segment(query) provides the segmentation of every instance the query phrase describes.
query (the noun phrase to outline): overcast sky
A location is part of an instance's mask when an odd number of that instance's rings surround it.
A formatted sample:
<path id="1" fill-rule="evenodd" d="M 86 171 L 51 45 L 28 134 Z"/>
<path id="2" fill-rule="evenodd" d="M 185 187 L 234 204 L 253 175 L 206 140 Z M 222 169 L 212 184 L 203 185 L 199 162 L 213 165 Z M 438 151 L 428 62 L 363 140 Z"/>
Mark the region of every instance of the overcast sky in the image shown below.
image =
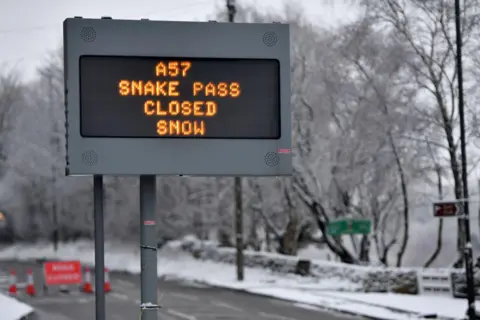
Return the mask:
<path id="1" fill-rule="evenodd" d="M 14 66 L 23 72 L 26 77 L 33 75 L 35 68 L 42 60 L 48 51 L 61 45 L 62 27 L 63 20 L 68 17 L 79 16 L 91 18 L 98 18 L 102 16 L 110 16 L 114 18 L 134 19 L 147 18 L 154 20 L 176 20 L 180 21 L 197 20 L 205 20 L 213 13 L 215 8 L 224 5 L 225 0 L 83 0 L 79 1 L 69 0 L 8 0 L 3 2 L 0 8 L 0 66 Z M 310 19 L 317 23 L 332 26 L 352 20 L 357 12 L 353 5 L 358 0 L 290 0 L 290 2 L 296 2 L 305 9 Z M 279 10 L 283 7 L 284 0 L 237 0 L 237 3 L 246 3 L 255 4 L 262 10 L 273 8 Z"/>

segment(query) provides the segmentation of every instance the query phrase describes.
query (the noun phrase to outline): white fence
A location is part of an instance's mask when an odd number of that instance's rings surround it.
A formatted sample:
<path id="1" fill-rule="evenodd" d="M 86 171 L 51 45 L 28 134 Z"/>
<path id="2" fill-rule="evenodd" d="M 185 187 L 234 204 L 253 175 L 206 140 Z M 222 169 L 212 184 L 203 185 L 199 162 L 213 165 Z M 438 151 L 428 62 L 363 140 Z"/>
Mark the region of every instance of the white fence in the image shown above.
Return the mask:
<path id="1" fill-rule="evenodd" d="M 451 275 L 449 271 L 431 270 L 425 270 L 423 271 L 419 271 L 418 274 L 419 294 L 425 295 L 448 296 L 453 297 L 453 292 Z"/>

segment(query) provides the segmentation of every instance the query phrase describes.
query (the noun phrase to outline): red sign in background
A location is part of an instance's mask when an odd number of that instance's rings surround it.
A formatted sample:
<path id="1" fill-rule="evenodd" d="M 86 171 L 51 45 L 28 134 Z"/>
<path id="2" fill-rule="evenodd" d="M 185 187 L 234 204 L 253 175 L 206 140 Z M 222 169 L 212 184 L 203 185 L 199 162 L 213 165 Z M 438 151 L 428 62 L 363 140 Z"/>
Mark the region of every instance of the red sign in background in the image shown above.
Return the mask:
<path id="1" fill-rule="evenodd" d="M 445 202 L 446 203 L 435 203 L 434 206 L 434 216 L 437 217 L 449 217 L 458 215 L 460 212 L 458 204 L 454 202 L 449 203 Z"/>
<path id="2" fill-rule="evenodd" d="M 80 261 L 57 261 L 53 262 L 44 262 L 44 267 L 45 285 L 63 285 L 82 284 L 82 272 L 81 265 Z"/>

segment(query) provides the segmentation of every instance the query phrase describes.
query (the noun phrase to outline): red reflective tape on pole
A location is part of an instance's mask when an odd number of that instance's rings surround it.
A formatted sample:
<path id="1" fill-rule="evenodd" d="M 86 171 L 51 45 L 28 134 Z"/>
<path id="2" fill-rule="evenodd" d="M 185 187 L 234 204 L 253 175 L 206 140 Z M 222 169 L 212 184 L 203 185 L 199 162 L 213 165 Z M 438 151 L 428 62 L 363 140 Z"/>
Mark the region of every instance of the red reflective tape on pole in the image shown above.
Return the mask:
<path id="1" fill-rule="evenodd" d="M 142 223 L 146 226 L 149 226 L 156 225 L 156 221 L 152 220 L 146 220 Z"/>

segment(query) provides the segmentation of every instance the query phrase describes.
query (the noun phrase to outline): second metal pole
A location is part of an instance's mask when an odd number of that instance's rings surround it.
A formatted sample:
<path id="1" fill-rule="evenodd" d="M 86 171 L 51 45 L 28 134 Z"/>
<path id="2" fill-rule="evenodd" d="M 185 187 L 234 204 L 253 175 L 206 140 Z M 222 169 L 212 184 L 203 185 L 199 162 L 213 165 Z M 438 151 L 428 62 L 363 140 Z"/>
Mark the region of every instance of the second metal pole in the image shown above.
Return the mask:
<path id="1" fill-rule="evenodd" d="M 158 307 L 157 302 L 157 252 L 156 229 L 156 180 L 154 175 L 144 175 L 140 177 L 140 217 L 141 223 L 140 227 L 141 273 L 141 320 L 156 320 Z"/>
<path id="2" fill-rule="evenodd" d="M 103 177 L 100 175 L 94 175 L 94 231 L 95 253 L 95 310 L 96 320 L 106 320 L 104 281 L 104 228 L 103 205 L 104 196 L 103 189 Z"/>
<path id="3" fill-rule="evenodd" d="M 237 277 L 237 281 L 244 281 L 244 270 L 243 239 L 243 218 L 242 185 L 242 181 L 240 177 L 235 177 L 234 183 L 235 205 L 235 228 L 236 250 L 236 255 Z"/>

